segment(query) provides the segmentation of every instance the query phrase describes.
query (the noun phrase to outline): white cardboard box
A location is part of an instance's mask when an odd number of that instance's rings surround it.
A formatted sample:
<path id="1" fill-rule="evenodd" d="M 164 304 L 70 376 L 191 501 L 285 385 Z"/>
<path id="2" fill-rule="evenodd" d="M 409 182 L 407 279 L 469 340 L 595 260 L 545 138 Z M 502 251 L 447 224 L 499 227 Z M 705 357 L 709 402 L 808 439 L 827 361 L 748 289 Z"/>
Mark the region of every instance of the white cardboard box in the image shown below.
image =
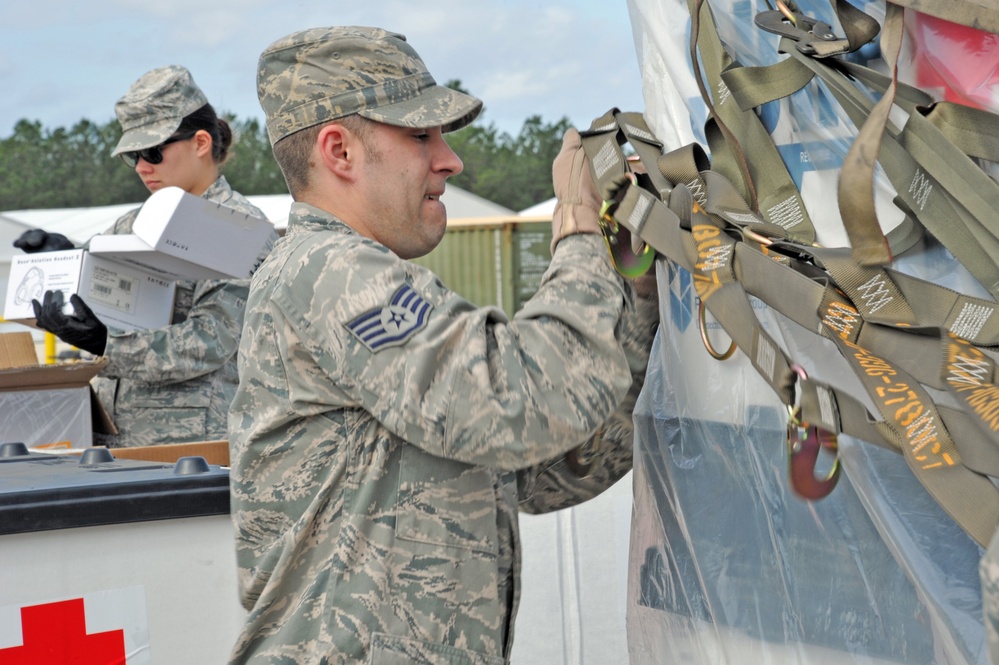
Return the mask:
<path id="1" fill-rule="evenodd" d="M 187 193 L 176 187 L 167 187 L 152 194 L 142 206 L 133 224 L 133 234 L 93 236 L 88 249 L 18 255 L 12 259 L 3 317 L 8 320 L 35 325 L 31 299 L 41 300 L 45 290 L 61 290 L 67 302 L 71 293 L 78 293 L 108 327 L 124 330 L 161 328 L 171 322 L 176 279 L 247 279 L 256 267 L 259 255 L 274 230 L 271 222 Z"/>
<path id="2" fill-rule="evenodd" d="M 133 264 L 171 279 L 247 279 L 256 267 L 259 254 L 273 231 L 273 225 L 266 219 L 249 215 L 215 202 L 189 194 L 176 187 L 166 187 L 152 194 L 143 205 L 134 222 L 131 235 L 99 235 L 91 239 L 89 250 L 93 253 Z"/>
<path id="3" fill-rule="evenodd" d="M 73 311 L 68 304 L 70 294 L 78 293 L 102 322 L 109 327 L 124 330 L 161 328 L 171 322 L 176 282 L 127 264 L 120 263 L 81 249 L 18 255 L 12 258 L 7 294 L 3 316 L 7 320 L 34 325 L 34 314 L 31 299 L 42 300 L 45 290 L 61 290 L 67 303 L 65 312 Z"/>

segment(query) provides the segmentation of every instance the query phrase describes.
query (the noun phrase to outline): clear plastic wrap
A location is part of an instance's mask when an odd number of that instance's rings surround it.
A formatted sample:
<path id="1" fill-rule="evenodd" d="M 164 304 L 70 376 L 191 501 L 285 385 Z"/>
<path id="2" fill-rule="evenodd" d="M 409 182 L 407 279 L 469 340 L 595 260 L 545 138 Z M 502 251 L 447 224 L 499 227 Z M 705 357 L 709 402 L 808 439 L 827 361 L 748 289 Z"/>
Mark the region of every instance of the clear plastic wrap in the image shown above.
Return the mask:
<path id="1" fill-rule="evenodd" d="M 812 502 L 797 497 L 789 488 L 786 443 L 787 410 L 741 352 L 721 363 L 708 356 L 698 331 L 697 302 L 689 274 L 661 258 L 657 265 L 661 303 L 661 324 L 644 391 L 636 409 L 635 491 L 630 554 L 627 626 L 630 660 L 633 665 L 671 662 L 716 664 L 934 663 L 987 664 L 978 565 L 983 550 L 948 517 L 917 481 L 901 456 L 865 442 L 840 437 L 840 459 L 846 472 L 829 498 Z M 837 171 L 856 130 L 817 80 L 789 98 L 772 103 L 760 113 L 800 191 L 823 246 L 847 246 L 836 204 Z M 695 83 L 688 52 L 690 21 L 686 0 L 628 0 L 643 79 L 646 120 L 669 151 L 695 140 L 705 146 L 702 127 L 707 113 Z M 755 299 L 753 308 L 766 331 L 808 371 L 864 400 L 864 390 L 834 346 Z M 722 38 L 743 66 L 777 62 L 776 36 L 756 30 L 751 17 L 769 8 L 763 0 L 710 0 Z M 896 262 L 895 268 L 971 295 L 984 296 L 984 291 L 938 242 L 928 238 Z M 903 217 L 891 204 L 895 191 L 879 176 L 875 191 L 883 230 L 891 230 Z M 801 12 L 837 26 L 827 0 L 797 0 Z M 707 332 L 717 349 L 726 349 L 729 337 L 708 317 Z M 852 56 L 875 68 L 881 66 L 876 44 Z M 884 16 L 884 2 L 854 2 L 880 21 Z M 912 76 L 914 60 L 903 57 L 899 67 Z"/>
<path id="2" fill-rule="evenodd" d="M 39 390 L 19 390 L 0 392 L 0 442 L 20 442 L 31 448 L 84 448 L 92 445 L 92 429 L 91 394 L 89 386 L 61 388 Z"/>

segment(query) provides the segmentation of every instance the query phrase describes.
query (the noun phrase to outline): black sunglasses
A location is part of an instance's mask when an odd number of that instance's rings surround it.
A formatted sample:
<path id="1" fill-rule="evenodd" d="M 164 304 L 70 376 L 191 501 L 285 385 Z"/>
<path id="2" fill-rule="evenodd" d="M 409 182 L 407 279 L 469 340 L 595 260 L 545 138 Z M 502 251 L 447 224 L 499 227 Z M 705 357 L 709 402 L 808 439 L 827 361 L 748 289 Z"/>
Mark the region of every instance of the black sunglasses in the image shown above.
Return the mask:
<path id="1" fill-rule="evenodd" d="M 159 145 L 134 151 L 123 152 L 119 156 L 129 167 L 134 169 L 137 165 L 140 158 L 153 165 L 160 164 L 163 160 L 163 156 L 162 149 L 169 144 L 190 139 L 197 133 L 197 130 L 173 136 L 169 138 Z"/>

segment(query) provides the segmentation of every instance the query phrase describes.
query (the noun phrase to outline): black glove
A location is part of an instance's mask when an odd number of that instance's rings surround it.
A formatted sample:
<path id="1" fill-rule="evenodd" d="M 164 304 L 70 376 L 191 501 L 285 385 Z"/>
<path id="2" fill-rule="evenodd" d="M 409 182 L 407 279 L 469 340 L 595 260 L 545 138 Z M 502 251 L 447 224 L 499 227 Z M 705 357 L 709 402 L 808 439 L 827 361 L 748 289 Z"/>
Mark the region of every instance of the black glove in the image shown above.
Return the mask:
<path id="1" fill-rule="evenodd" d="M 74 249 L 74 245 L 66 236 L 56 233 L 49 233 L 41 229 L 31 229 L 21 234 L 19 238 L 13 242 L 13 246 L 22 250 L 27 253 L 47 252 Z"/>
<path id="2" fill-rule="evenodd" d="M 45 291 L 42 303 L 32 300 L 37 326 L 55 335 L 63 341 L 98 356 L 103 355 L 106 347 L 108 332 L 107 328 L 95 315 L 82 299 L 76 294 L 71 295 L 70 300 L 75 312 L 68 316 L 63 313 L 64 297 L 62 291 Z"/>

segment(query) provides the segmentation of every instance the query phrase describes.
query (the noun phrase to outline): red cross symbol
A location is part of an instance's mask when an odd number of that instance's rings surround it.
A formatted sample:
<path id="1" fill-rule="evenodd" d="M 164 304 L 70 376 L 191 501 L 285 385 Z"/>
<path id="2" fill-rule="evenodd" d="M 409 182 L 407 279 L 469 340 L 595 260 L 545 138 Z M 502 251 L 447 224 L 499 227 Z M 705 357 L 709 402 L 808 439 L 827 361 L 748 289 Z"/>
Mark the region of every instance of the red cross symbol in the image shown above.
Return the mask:
<path id="1" fill-rule="evenodd" d="M 124 630 L 117 630 L 92 634 L 86 634 L 84 603 L 82 598 L 21 608 L 23 646 L 0 649 L 0 662 L 4 665 L 62 665 L 66 663 L 77 665 L 125 665 Z"/>

